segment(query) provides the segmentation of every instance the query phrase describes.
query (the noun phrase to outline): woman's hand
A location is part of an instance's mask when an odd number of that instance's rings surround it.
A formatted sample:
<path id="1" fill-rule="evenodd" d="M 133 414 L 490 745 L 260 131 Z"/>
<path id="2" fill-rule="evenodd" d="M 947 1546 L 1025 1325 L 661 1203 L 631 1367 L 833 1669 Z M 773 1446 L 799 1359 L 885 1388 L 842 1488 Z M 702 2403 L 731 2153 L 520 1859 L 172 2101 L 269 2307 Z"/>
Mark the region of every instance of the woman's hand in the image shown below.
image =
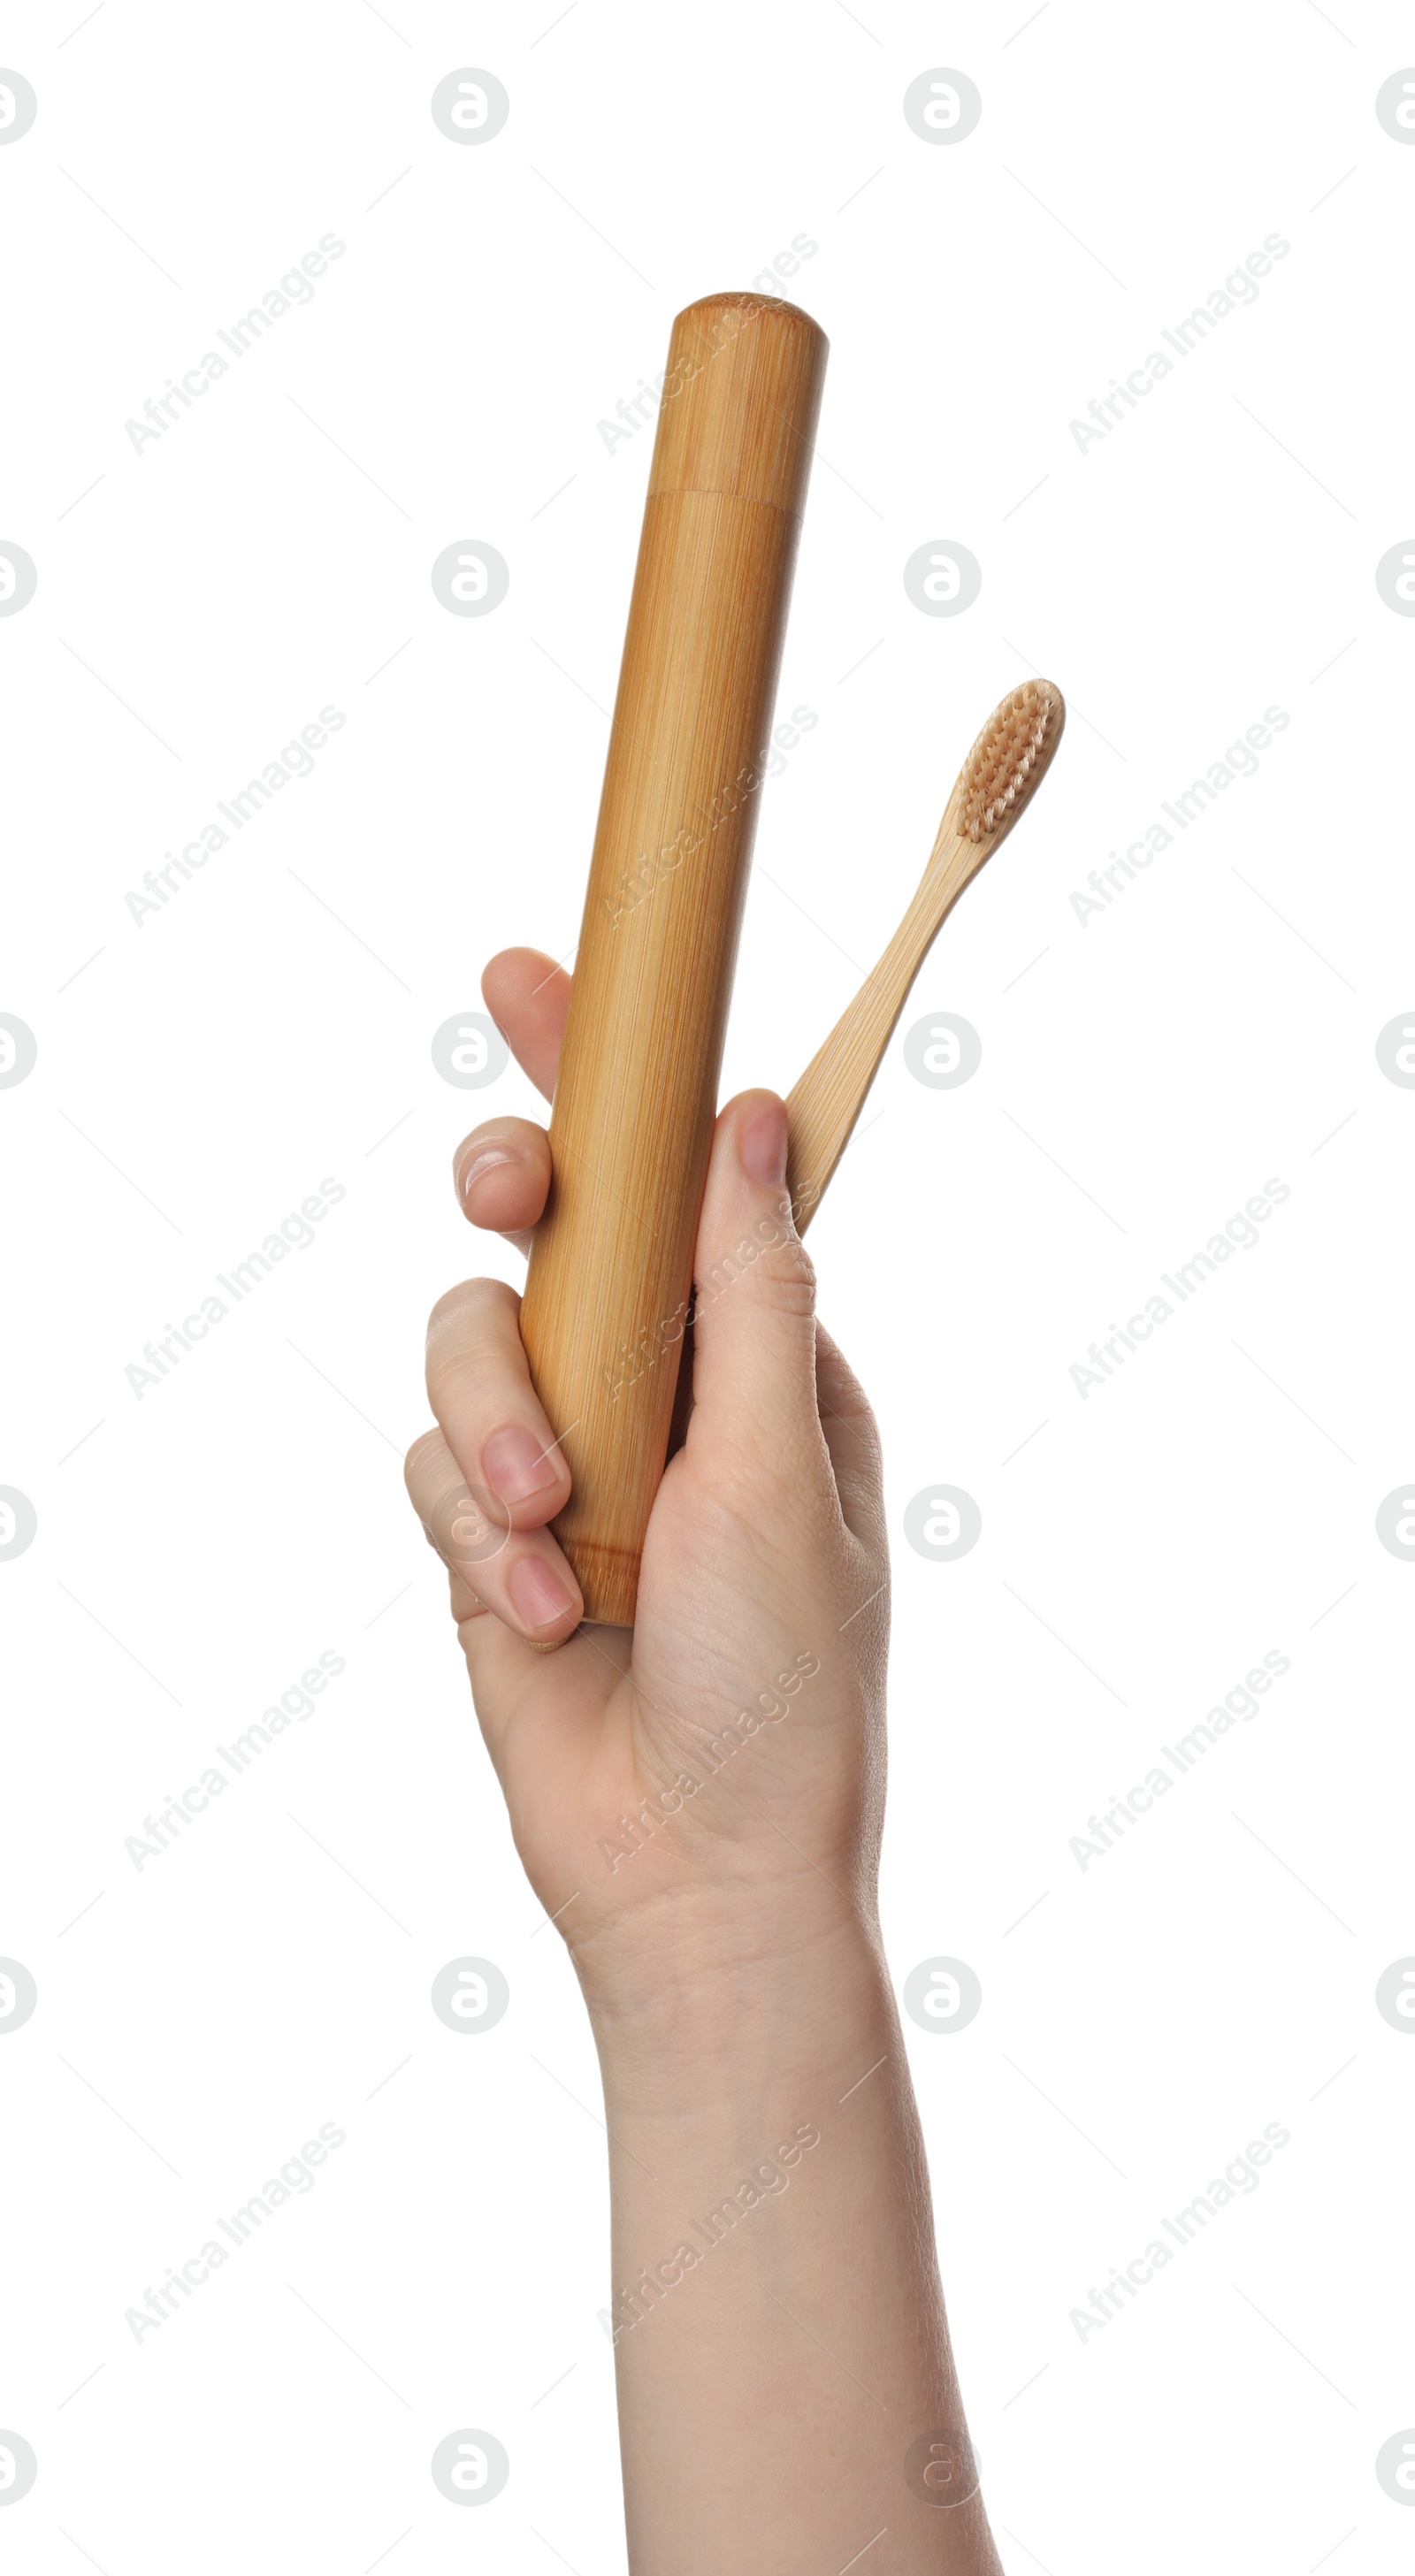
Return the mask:
<path id="1" fill-rule="evenodd" d="M 775 1095 L 755 1091 L 737 1097 L 718 1118 L 696 1250 L 699 1284 L 768 1217 L 786 1237 L 696 1307 L 692 1419 L 659 1489 L 644 1546 L 635 1629 L 580 1626 L 580 1589 L 548 1526 L 569 1496 L 571 1471 L 529 1380 L 515 1292 L 498 1280 L 469 1280 L 440 1299 L 428 1326 L 427 1389 L 438 1427 L 414 1443 L 405 1468 L 413 1505 L 449 1566 L 451 1601 L 484 1735 L 506 1796 L 516 1843 L 539 1898 L 567 1936 L 591 1995 L 625 1975 L 632 1990 L 673 1943 L 701 1941 L 713 1916 L 768 1938 L 851 1919 L 870 1926 L 883 1787 L 883 1707 L 888 1585 L 877 1432 L 859 1384 L 814 1317 L 814 1278 L 784 1191 L 786 1112 Z M 551 1171 L 545 1131 L 521 1119 L 498 1118 L 472 1132 L 453 1160 L 459 1200 L 470 1222 L 524 1241 L 543 1209 Z M 523 1066 L 547 1097 L 553 1091 L 571 979 L 538 952 L 512 949 L 492 961 L 482 983 L 487 1005 Z M 501 1523 L 467 1556 L 458 1546 L 471 1488 Z M 678 1345 L 657 1364 L 677 1367 Z"/>
<path id="2" fill-rule="evenodd" d="M 475 1280 L 443 1297 L 430 1321 L 427 1384 L 437 1424 L 408 1454 L 408 1490 L 449 1565 L 452 1604 L 481 1722 L 531 1883 L 568 1940 L 591 2010 L 604 2080 L 613 2223 L 611 2301 L 632 2576 L 712 2576 L 754 2566 L 805 2576 L 865 2558 L 879 2576 L 998 2576 L 954 2373 L 934 2260 L 928 2180 L 902 2040 L 875 1920 L 875 1874 L 882 1813 L 887 1574 L 877 1434 L 861 1391 L 814 1317 L 814 1278 L 789 1216 L 783 1103 L 761 1091 L 735 1099 L 717 1119 L 697 1244 L 693 1411 L 649 1519 L 633 1630 L 580 1626 L 581 1595 L 548 1526 L 569 1495 L 571 1471 L 532 1389 L 511 1290 Z M 476 1130 L 456 1155 L 458 1193 L 471 1222 L 521 1237 L 542 1212 L 551 1170 L 544 1132 L 506 1117 Z M 535 952 L 509 951 L 483 978 L 487 1005 L 542 1091 L 552 1090 L 570 981 Z M 722 1266 L 753 1235 L 774 1240 L 750 1266 Z"/>

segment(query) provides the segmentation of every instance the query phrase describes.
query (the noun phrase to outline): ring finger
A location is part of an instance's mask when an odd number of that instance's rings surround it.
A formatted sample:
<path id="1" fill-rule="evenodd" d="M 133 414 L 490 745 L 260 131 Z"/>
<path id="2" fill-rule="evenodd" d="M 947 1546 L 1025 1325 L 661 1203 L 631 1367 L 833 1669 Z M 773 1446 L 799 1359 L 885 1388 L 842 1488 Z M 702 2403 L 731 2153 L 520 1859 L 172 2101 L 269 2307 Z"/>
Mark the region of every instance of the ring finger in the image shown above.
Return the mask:
<path id="1" fill-rule="evenodd" d="M 504 1504 L 464 1476 L 441 1431 L 436 1429 L 415 1442 L 405 1460 L 405 1481 L 412 1504 L 451 1577 L 452 1612 L 460 1621 L 489 1610 L 517 1635 L 538 1646 L 561 1643 L 578 1625 L 583 1604 L 575 1578 L 548 1530 L 520 1531 L 509 1528 Z"/>
<path id="2" fill-rule="evenodd" d="M 568 1469 L 532 1386 L 519 1330 L 519 1302 L 510 1288 L 497 1280 L 466 1281 L 438 1302 L 429 1323 L 427 1357 L 427 1390 L 439 1432 L 414 1445 L 407 1470 L 410 1495 L 438 1551 L 487 1607 L 518 1633 L 539 1643 L 556 1642 L 577 1626 L 584 1605 L 574 1575 L 546 1525 L 563 1508 L 571 1489 Z"/>

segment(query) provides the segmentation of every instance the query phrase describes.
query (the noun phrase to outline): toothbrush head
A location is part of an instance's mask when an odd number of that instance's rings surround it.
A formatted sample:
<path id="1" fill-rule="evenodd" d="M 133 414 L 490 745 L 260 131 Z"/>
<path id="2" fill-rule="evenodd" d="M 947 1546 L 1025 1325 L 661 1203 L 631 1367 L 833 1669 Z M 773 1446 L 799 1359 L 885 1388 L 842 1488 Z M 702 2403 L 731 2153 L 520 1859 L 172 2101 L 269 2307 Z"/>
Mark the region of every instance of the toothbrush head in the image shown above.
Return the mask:
<path id="1" fill-rule="evenodd" d="M 976 843 L 991 839 L 1015 823 L 1049 764 L 1061 735 L 1065 718 L 1064 700 L 1054 683 L 1035 677 L 1017 687 L 999 704 L 974 745 L 958 781 L 957 829 Z"/>

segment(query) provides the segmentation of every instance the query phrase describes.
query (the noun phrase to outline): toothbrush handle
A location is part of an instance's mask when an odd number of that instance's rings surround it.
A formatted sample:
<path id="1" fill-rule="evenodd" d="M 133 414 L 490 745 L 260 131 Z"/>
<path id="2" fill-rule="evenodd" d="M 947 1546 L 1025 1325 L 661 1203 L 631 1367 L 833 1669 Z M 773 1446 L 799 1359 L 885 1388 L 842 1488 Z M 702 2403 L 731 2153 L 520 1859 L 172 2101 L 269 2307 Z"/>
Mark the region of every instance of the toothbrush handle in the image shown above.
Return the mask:
<path id="1" fill-rule="evenodd" d="M 889 946 L 789 1094 L 787 1183 L 798 1233 L 804 1233 L 847 1146 L 903 1007 L 948 910 L 987 852 L 955 834 L 949 810 L 944 816 L 925 877 Z"/>

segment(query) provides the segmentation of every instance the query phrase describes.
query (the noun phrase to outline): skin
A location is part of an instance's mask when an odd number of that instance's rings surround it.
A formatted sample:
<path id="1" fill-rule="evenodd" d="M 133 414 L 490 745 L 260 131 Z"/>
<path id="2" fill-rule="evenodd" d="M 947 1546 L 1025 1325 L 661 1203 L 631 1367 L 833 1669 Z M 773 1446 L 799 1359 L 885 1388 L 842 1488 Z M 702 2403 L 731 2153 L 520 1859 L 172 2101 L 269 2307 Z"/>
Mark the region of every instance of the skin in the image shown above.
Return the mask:
<path id="1" fill-rule="evenodd" d="M 939 2286 L 925 2156 L 876 1913 L 877 1866 L 884 1805 L 888 1569 L 878 1436 L 862 1389 L 814 1314 L 814 1274 L 788 1213 L 783 1103 L 758 1090 L 739 1095 L 717 1120 L 698 1239 L 698 1277 L 769 1217 L 770 1249 L 696 1316 L 692 1417 L 658 1492 L 644 1549 L 635 1629 L 582 1628 L 580 1590 L 547 1525 L 568 1498 L 571 1475 L 530 1384 L 513 1290 L 496 1280 L 468 1280 L 439 1301 L 428 1326 L 427 1387 L 435 1422 L 405 1465 L 412 1505 L 449 1565 L 451 1606 L 481 1725 L 531 1886 L 569 1944 L 599 2047 L 611 2147 L 612 2298 L 629 2558 L 633 2576 L 832 2576 L 858 2558 L 871 2576 L 1002 2576 L 971 2465 Z M 453 1164 L 468 1221 L 525 1244 L 551 1177 L 546 1133 L 528 1121 L 498 1117 L 463 1140 Z M 542 1093 L 552 1093 L 571 980 L 537 951 L 511 950 L 492 961 L 482 983 L 488 1009 Z"/>

